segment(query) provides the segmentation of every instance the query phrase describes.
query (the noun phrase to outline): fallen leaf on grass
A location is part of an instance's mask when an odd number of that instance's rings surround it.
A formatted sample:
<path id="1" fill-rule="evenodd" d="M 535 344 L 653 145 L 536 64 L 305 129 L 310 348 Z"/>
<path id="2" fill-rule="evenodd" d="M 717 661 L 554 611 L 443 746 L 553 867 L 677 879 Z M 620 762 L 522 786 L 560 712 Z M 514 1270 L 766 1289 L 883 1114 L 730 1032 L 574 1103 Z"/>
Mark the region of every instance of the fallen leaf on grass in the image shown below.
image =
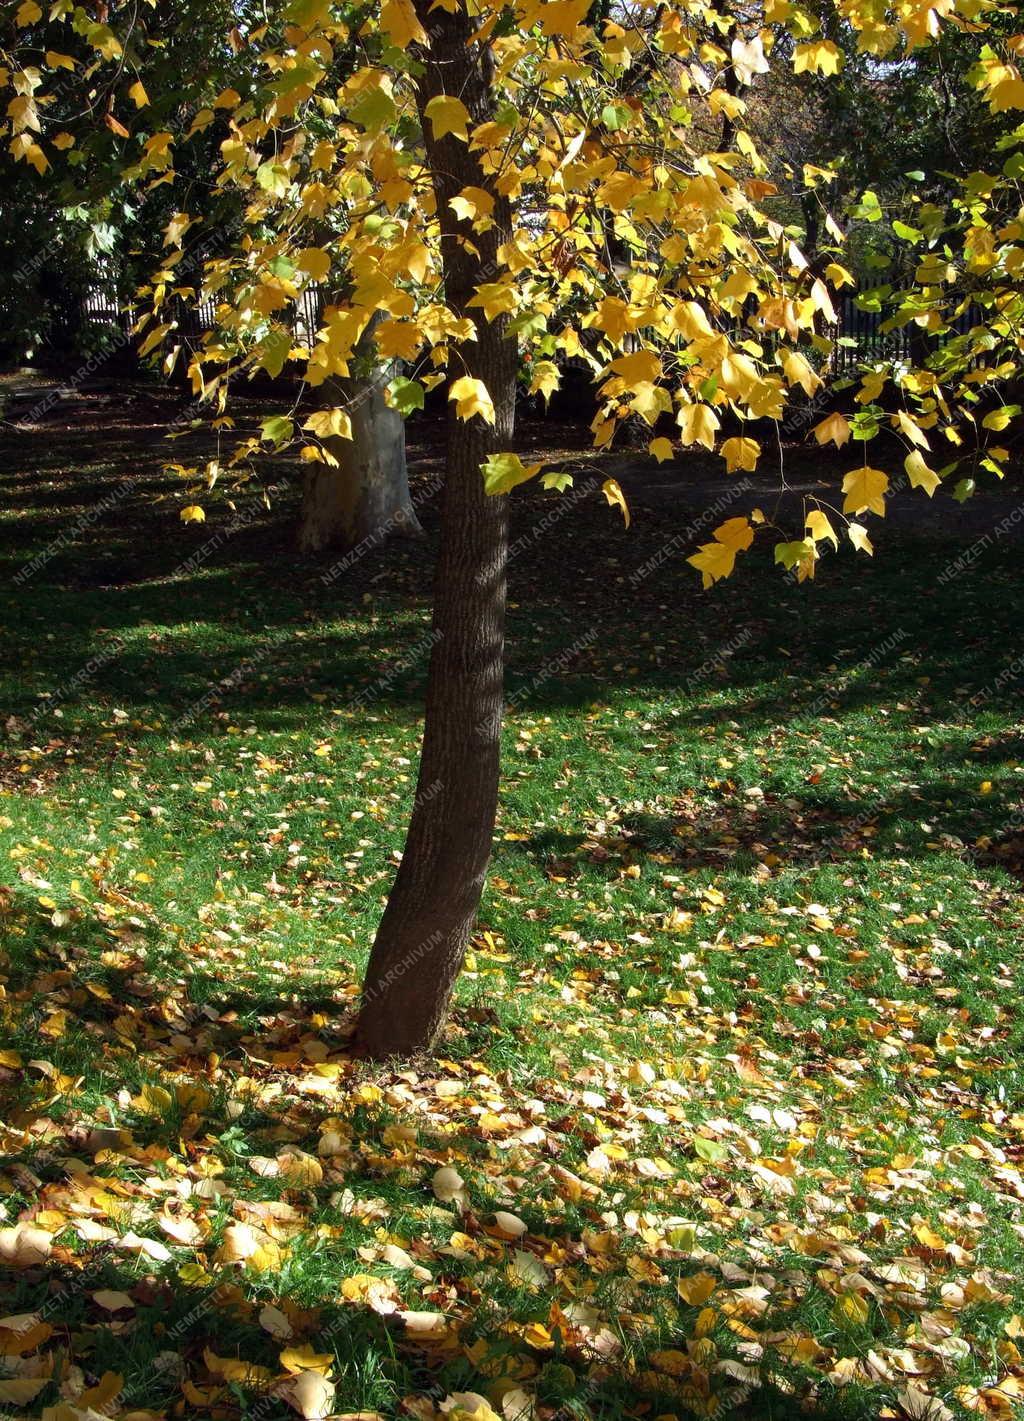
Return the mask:
<path id="1" fill-rule="evenodd" d="M 331 1415 L 335 1392 L 335 1385 L 318 1371 L 302 1371 L 280 1389 L 280 1394 L 307 1421 L 321 1421 Z"/>
<path id="2" fill-rule="evenodd" d="M 27 1268 L 44 1262 L 51 1252 L 52 1235 L 47 1231 L 22 1223 L 12 1227 L 0 1229 L 0 1259 L 9 1266 L 16 1268 Z"/>

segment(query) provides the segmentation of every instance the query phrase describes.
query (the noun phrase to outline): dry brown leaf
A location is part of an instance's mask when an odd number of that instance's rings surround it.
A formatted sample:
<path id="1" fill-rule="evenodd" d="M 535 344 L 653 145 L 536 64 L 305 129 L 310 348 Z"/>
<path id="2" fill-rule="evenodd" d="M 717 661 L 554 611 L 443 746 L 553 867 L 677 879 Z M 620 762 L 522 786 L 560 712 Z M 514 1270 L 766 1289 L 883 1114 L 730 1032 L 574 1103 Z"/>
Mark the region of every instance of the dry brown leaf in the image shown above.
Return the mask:
<path id="1" fill-rule="evenodd" d="M 306 1421 L 321 1421 L 331 1415 L 335 1392 L 335 1385 L 318 1371 L 304 1371 L 295 1376 L 288 1384 L 281 1388 L 281 1394 Z"/>
<path id="2" fill-rule="evenodd" d="M 50 1254 L 53 1235 L 45 1230 L 24 1223 L 20 1223 L 12 1227 L 0 1229 L 0 1259 L 9 1266 L 15 1268 L 28 1268 L 44 1262 Z"/>
<path id="3" fill-rule="evenodd" d="M 51 1381 L 47 1375 L 42 1377 L 22 1377 L 4 1380 L 0 1380 L 0 1402 L 21 1406 L 31 1403 L 42 1389 Z"/>
<path id="4" fill-rule="evenodd" d="M 93 1300 L 101 1307 L 109 1311 L 118 1311 L 124 1309 L 134 1309 L 136 1305 L 133 1299 L 125 1292 L 113 1290 L 98 1290 L 91 1295 Z"/>

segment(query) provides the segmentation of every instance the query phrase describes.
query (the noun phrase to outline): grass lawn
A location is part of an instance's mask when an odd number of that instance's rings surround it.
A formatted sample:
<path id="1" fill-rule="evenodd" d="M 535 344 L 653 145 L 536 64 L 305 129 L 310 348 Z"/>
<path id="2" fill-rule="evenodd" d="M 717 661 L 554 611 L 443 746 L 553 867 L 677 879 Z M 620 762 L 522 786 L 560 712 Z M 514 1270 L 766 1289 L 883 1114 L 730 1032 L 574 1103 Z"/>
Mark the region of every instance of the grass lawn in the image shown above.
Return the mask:
<path id="1" fill-rule="evenodd" d="M 503 1417 L 880 1417 L 1010 1416 L 1024 1392 L 1024 1146 L 1021 865 L 1024 794 L 1019 657 L 1023 607 L 1019 541 L 991 536 L 959 575 L 947 567 L 979 533 L 927 522 L 873 530 L 876 558 L 830 557 L 813 586 L 793 587 L 755 550 L 732 581 L 705 595 L 679 548 L 644 577 L 635 575 L 690 519 L 684 500 L 634 498 L 632 530 L 595 498 L 539 528 L 558 496 L 516 495 L 506 765 L 492 876 L 440 1058 L 387 1072 L 345 1054 L 361 969 L 388 888 L 412 795 L 429 623 L 429 543 L 371 553 L 332 581 L 291 555 L 287 497 L 181 570 L 233 517 L 223 505 L 185 528 L 157 446 L 128 424 L 104 433 L 8 437 L 3 450 L 3 754 L 0 760 L 2 1204 L 11 1231 L 1 1235 L 0 1403 L 9 1415 L 258 1418 L 292 1415 L 487 1416 L 474 1392 Z M 62 531 L 69 541 L 17 580 Z"/>

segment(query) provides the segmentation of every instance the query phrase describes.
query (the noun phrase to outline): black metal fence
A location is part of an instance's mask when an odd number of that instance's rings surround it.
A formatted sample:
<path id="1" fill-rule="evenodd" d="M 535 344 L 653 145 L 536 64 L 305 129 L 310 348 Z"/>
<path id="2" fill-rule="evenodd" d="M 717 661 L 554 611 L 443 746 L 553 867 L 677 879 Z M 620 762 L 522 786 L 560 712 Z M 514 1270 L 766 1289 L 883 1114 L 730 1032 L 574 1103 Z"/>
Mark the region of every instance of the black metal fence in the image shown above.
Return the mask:
<path id="1" fill-rule="evenodd" d="M 912 323 L 887 331 L 883 329 L 885 318 L 883 313 L 861 309 L 853 296 L 845 296 L 837 306 L 838 323 L 827 332 L 836 345 L 830 364 L 830 372 L 833 376 L 852 374 L 860 365 L 902 360 L 916 364 L 927 351 L 958 336 L 967 334 L 981 319 L 981 312 L 971 306 L 953 320 L 941 337 L 932 337 Z"/>
<path id="2" fill-rule="evenodd" d="M 861 364 L 900 360 L 916 363 L 928 349 L 968 332 L 980 320 L 980 313 L 971 307 L 955 319 L 937 341 L 912 324 L 886 331 L 883 313 L 863 309 L 849 295 L 837 303 L 838 323 L 827 331 L 835 346 L 827 368 L 832 377 L 852 374 Z M 82 301 L 82 316 L 91 326 L 127 337 L 139 313 L 131 304 L 120 301 L 111 286 L 96 285 Z M 311 345 L 322 323 L 324 288 L 311 284 L 280 317 L 297 340 Z M 198 345 L 204 334 L 217 327 L 217 304 L 211 300 L 194 303 L 174 299 L 167 310 L 186 344 Z"/>

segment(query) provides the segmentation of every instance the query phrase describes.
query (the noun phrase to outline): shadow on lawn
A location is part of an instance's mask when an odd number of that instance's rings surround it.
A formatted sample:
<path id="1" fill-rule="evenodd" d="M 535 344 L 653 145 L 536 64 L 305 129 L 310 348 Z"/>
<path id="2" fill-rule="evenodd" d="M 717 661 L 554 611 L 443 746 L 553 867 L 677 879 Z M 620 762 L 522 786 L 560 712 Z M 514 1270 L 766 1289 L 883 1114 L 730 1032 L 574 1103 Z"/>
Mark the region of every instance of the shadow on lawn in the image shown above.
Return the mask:
<path id="1" fill-rule="evenodd" d="M 527 854 L 561 875 L 576 874 L 590 865 L 609 876 L 654 857 L 660 865 L 689 869 L 737 867 L 813 867 L 894 854 L 921 860 L 944 852 L 987 866 L 996 865 L 1024 879 L 1024 798 L 977 794 L 977 776 L 964 767 L 954 780 L 927 775 L 928 763 L 921 765 L 922 781 L 902 793 L 853 799 L 816 790 L 763 793 L 755 798 L 724 791 L 699 803 L 681 800 L 672 815 L 631 812 L 623 814 L 600 838 L 551 828 L 538 831 L 520 843 L 503 846 L 506 852 Z"/>

